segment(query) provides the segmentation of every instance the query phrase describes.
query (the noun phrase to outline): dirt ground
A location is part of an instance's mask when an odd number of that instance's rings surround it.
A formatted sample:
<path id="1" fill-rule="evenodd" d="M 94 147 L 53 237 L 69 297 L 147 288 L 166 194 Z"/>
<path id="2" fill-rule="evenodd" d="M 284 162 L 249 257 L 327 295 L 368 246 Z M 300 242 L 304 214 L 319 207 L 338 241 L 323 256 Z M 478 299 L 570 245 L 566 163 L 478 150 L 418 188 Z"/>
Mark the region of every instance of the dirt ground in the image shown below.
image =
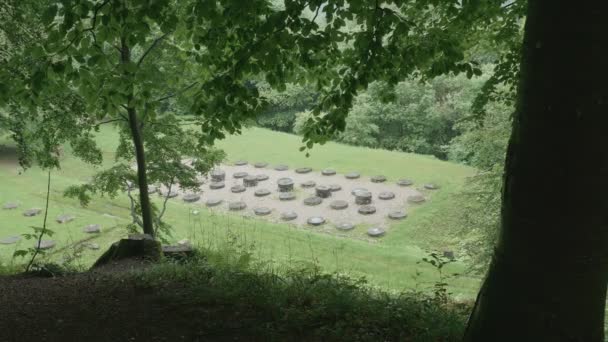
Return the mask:
<path id="1" fill-rule="evenodd" d="M 388 230 L 392 221 L 388 216 L 390 212 L 403 209 L 407 213 L 412 204 L 407 202 L 407 198 L 412 195 L 422 195 L 415 185 L 407 187 L 400 186 L 393 182 L 375 183 L 371 181 L 370 176 L 363 175 L 358 179 L 347 179 L 344 174 L 337 174 L 330 176 L 322 175 L 321 170 L 314 170 L 310 173 L 302 174 L 297 173 L 291 168 L 285 171 L 276 171 L 272 165 L 262 168 L 257 168 L 250 164 L 241 166 L 221 165 L 220 169 L 226 172 L 225 188 L 219 189 L 209 189 L 210 180 L 206 179 L 201 189 L 201 199 L 192 204 L 203 206 L 208 199 L 220 199 L 224 201 L 211 210 L 228 211 L 229 202 L 242 201 L 247 204 L 247 208 L 233 213 L 245 216 L 255 216 L 253 208 L 266 207 L 272 210 L 270 214 L 261 218 L 276 222 L 286 222 L 281 220 L 281 213 L 291 211 L 297 212 L 298 217 L 288 223 L 306 226 L 309 217 L 320 216 L 326 220 L 326 225 L 335 226 L 344 223 L 382 228 Z M 314 181 L 317 185 L 328 185 L 337 184 L 342 189 L 332 193 L 331 197 L 323 199 L 321 204 L 314 206 L 304 205 L 303 200 L 308 197 L 315 196 L 315 188 L 304 188 L 300 184 L 307 181 Z M 357 188 L 364 188 L 371 192 L 373 197 L 372 204 L 376 209 L 376 213 L 369 215 L 358 214 L 359 205 L 355 204 L 355 197 L 350 192 Z M 257 186 L 248 188 L 244 193 L 232 193 L 230 188 L 235 185 L 243 185 L 243 179 L 238 179 L 233 176 L 237 172 L 246 172 L 251 175 L 266 174 L 269 180 L 259 182 Z M 280 178 L 291 178 L 294 182 L 295 200 L 285 201 L 279 200 L 279 192 L 277 182 Z M 343 200 L 348 202 L 348 208 L 340 210 L 331 209 L 330 204 L 336 200 Z M 377 197 L 382 192 L 391 192 L 395 193 L 395 198 L 390 200 L 382 200 Z M 270 195 L 258 197 L 253 193 L 258 189 L 266 189 L 270 191 Z M 176 200 L 185 194 L 181 191 Z"/>

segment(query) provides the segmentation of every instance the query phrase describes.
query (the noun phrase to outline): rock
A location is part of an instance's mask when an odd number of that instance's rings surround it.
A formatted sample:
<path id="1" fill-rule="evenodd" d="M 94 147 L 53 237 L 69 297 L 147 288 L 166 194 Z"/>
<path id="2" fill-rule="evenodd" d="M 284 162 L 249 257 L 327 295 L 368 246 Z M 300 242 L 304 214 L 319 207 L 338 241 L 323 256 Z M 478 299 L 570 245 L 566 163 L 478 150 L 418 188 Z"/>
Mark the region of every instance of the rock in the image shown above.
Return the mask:
<path id="1" fill-rule="evenodd" d="M 270 214 L 271 212 L 271 210 L 269 208 L 265 207 L 256 207 L 258 208 L 254 208 L 253 210 L 255 214 L 255 215 L 260 216 L 265 216 Z"/>
<path id="2" fill-rule="evenodd" d="M 215 181 L 211 183 L 210 182 L 209 188 L 213 190 L 216 190 L 221 189 L 225 187 L 225 185 L 224 181 L 220 181 L 216 182 Z"/>
<path id="3" fill-rule="evenodd" d="M 311 197 L 309 197 L 303 200 L 303 203 L 306 205 L 310 206 L 314 206 L 318 205 L 322 203 L 322 198 L 315 196 Z"/>
<path id="4" fill-rule="evenodd" d="M 3 205 L 3 209 L 10 210 L 15 209 L 19 207 L 19 204 L 14 202 L 8 202 Z"/>
<path id="5" fill-rule="evenodd" d="M 248 162 L 244 160 L 238 160 L 234 162 L 234 165 L 237 166 L 243 166 L 248 164 Z"/>
<path id="6" fill-rule="evenodd" d="M 256 177 L 258 182 L 263 181 L 265 181 L 269 179 L 269 176 L 264 174 L 258 174 Z"/>
<path id="7" fill-rule="evenodd" d="M 271 192 L 267 189 L 261 188 L 263 189 L 257 189 L 254 193 L 255 196 L 258 197 L 263 197 L 269 195 Z"/>
<path id="8" fill-rule="evenodd" d="M 400 186 L 407 187 L 405 186 L 410 186 L 414 184 L 413 181 L 412 181 L 408 179 L 401 179 L 397 181 L 397 184 Z"/>
<path id="9" fill-rule="evenodd" d="M 99 233 L 101 232 L 101 225 L 99 224 L 89 224 L 83 228 L 83 232 L 88 234 Z"/>
<path id="10" fill-rule="evenodd" d="M 32 208 L 23 212 L 23 216 L 30 217 L 35 216 L 41 213 L 42 210 L 39 208 Z"/>
<path id="11" fill-rule="evenodd" d="M 61 224 L 67 223 L 72 221 L 76 218 L 72 215 L 66 214 L 61 214 L 63 215 L 59 215 L 56 219 L 56 223 L 57 222 Z"/>
<path id="12" fill-rule="evenodd" d="M 374 206 L 368 205 L 363 205 L 365 206 L 361 206 L 358 210 L 359 213 L 363 215 L 370 215 L 375 213 L 376 212 L 376 208 Z"/>
<path id="13" fill-rule="evenodd" d="M 381 175 L 379 175 L 371 177 L 371 181 L 374 183 L 381 183 L 386 181 L 386 177 Z"/>
<path id="14" fill-rule="evenodd" d="M 206 206 L 209 207 L 214 207 L 220 205 L 223 201 L 222 199 L 214 198 L 210 199 L 208 199 L 205 203 Z"/>
<path id="15" fill-rule="evenodd" d="M 182 260 L 194 256 L 194 250 L 192 246 L 188 244 L 181 245 L 177 245 L 165 245 L 161 247 L 163 256 L 170 259 L 178 260 Z"/>
<path id="16" fill-rule="evenodd" d="M 281 192 L 279 195 L 279 200 L 283 201 L 287 201 L 294 200 L 296 197 L 295 193 L 291 192 Z"/>
<path id="17" fill-rule="evenodd" d="M 225 172 L 222 170 L 216 169 L 211 171 L 210 175 L 213 182 L 221 182 L 225 181 Z"/>
<path id="18" fill-rule="evenodd" d="M 319 216 L 315 217 L 310 217 L 307 221 L 308 224 L 310 225 L 317 226 L 321 225 L 325 223 L 325 219 L 322 217 Z"/>
<path id="19" fill-rule="evenodd" d="M 322 175 L 327 176 L 332 176 L 336 174 L 336 171 L 332 169 L 325 169 L 321 171 Z"/>
<path id="20" fill-rule="evenodd" d="M 8 245 L 9 244 L 13 244 L 21 240 L 21 237 L 19 236 L 10 236 L 0 239 L 0 244 Z"/>
<path id="21" fill-rule="evenodd" d="M 183 239 L 181 240 L 180 240 L 176 243 L 179 245 L 191 245 L 190 241 L 187 239 Z"/>
<path id="22" fill-rule="evenodd" d="M 290 178 L 281 178 L 277 181 L 278 187 L 280 192 L 292 192 L 294 187 L 294 183 L 292 179 Z"/>
<path id="23" fill-rule="evenodd" d="M 41 240 L 40 242 L 36 241 L 35 242 L 33 247 L 39 249 L 44 250 L 53 248 L 56 244 L 55 241 L 51 240 Z"/>
<path id="24" fill-rule="evenodd" d="M 384 200 L 390 200 L 395 198 L 395 194 L 393 192 L 387 191 L 385 192 L 381 192 L 378 196 L 379 199 Z"/>
<path id="25" fill-rule="evenodd" d="M 355 194 L 355 203 L 361 205 L 366 205 L 371 204 L 372 200 L 372 196 L 371 192 L 367 191 L 360 191 Z"/>
<path id="26" fill-rule="evenodd" d="M 233 202 L 229 203 L 229 210 L 233 211 L 237 211 L 244 210 L 247 206 L 245 202 L 239 201 L 235 201 L 237 202 Z"/>
<path id="27" fill-rule="evenodd" d="M 353 224 L 349 223 L 342 223 L 338 225 L 337 224 L 336 229 L 337 229 L 341 231 L 349 231 L 354 229 L 355 227 Z"/>
<path id="28" fill-rule="evenodd" d="M 285 171 L 289 169 L 290 168 L 286 165 L 279 164 L 274 167 L 274 170 L 279 171 Z"/>
<path id="29" fill-rule="evenodd" d="M 100 249 L 100 245 L 96 243 L 85 242 L 87 243 L 83 243 L 83 247 L 93 250 L 98 250 Z"/>
<path id="30" fill-rule="evenodd" d="M 315 182 L 311 180 L 307 181 L 301 183 L 301 187 L 306 188 L 311 188 L 316 186 L 316 182 Z"/>
<path id="31" fill-rule="evenodd" d="M 399 220 L 403 219 L 407 217 L 407 213 L 406 212 L 401 210 L 396 210 L 398 211 L 393 211 L 388 214 L 388 217 L 391 219 L 395 220 Z"/>
<path id="32" fill-rule="evenodd" d="M 381 228 L 370 228 L 369 230 L 368 228 L 367 234 L 371 237 L 380 237 L 384 235 L 385 234 L 385 230 Z"/>
<path id="33" fill-rule="evenodd" d="M 297 213 L 293 212 L 294 211 L 290 211 L 288 212 L 282 212 L 280 216 L 282 220 L 287 221 L 291 221 L 297 218 L 298 217 Z"/>
<path id="34" fill-rule="evenodd" d="M 96 261 L 92 267 L 95 268 L 119 260 L 134 258 L 157 261 L 161 259 L 162 251 L 161 246 L 159 242 L 154 240 L 149 234 L 132 234 L 126 239 L 122 239 L 112 244 L 108 250 Z"/>
<path id="35" fill-rule="evenodd" d="M 148 193 L 150 194 L 154 194 L 158 192 L 158 187 L 154 185 L 149 185 L 148 188 Z"/>
<path id="36" fill-rule="evenodd" d="M 264 162 L 256 162 L 254 165 L 255 168 L 264 168 L 268 166 L 268 163 Z"/>
<path id="37" fill-rule="evenodd" d="M 426 200 L 424 196 L 419 194 L 415 194 L 417 195 L 410 195 L 407 199 L 408 202 L 417 204 L 425 202 L 425 200 Z"/>
<path id="38" fill-rule="evenodd" d="M 351 191 L 351 194 L 355 196 L 358 194 L 356 193 L 363 192 L 370 192 L 366 189 L 364 188 L 356 188 Z"/>
<path id="39" fill-rule="evenodd" d="M 171 189 L 171 191 L 164 190 L 159 192 L 160 195 L 164 197 L 173 198 L 177 197 L 180 194 L 175 189 Z"/>
<path id="40" fill-rule="evenodd" d="M 445 250 L 447 251 L 443 251 L 443 257 L 448 259 L 451 260 L 455 260 L 455 255 L 453 251 Z"/>
<path id="41" fill-rule="evenodd" d="M 246 189 L 243 185 L 234 185 L 236 186 L 232 186 L 230 189 L 232 193 L 241 193 L 247 190 Z"/>
<path id="42" fill-rule="evenodd" d="M 336 192 L 341 190 L 343 188 L 340 185 L 336 184 L 333 184 L 329 185 L 329 187 L 331 192 Z"/>
<path id="43" fill-rule="evenodd" d="M 237 172 L 233 174 L 233 177 L 236 179 L 244 178 L 248 176 L 248 173 L 246 172 Z"/>
<path id="44" fill-rule="evenodd" d="M 246 187 L 254 187 L 258 185 L 258 181 L 257 176 L 251 175 L 249 175 L 243 178 L 243 185 Z"/>
<path id="45" fill-rule="evenodd" d="M 199 200 L 200 200 L 201 196 L 197 194 L 187 194 L 182 197 L 182 198 L 184 202 L 190 203 L 195 202 Z"/>
<path id="46" fill-rule="evenodd" d="M 304 174 L 308 173 L 312 171 L 312 169 L 308 167 L 301 167 L 303 168 L 298 168 L 294 171 L 299 174 Z"/>
<path id="47" fill-rule="evenodd" d="M 315 188 L 315 192 L 317 196 L 323 198 L 327 198 L 331 196 L 331 189 L 327 186 L 318 186 Z"/>
<path id="48" fill-rule="evenodd" d="M 345 174 L 345 178 L 350 179 L 356 179 L 360 178 L 360 174 L 357 172 L 352 172 Z"/>
<path id="49" fill-rule="evenodd" d="M 336 200 L 332 202 L 331 201 L 330 207 L 335 210 L 342 210 L 347 208 L 349 203 L 343 200 Z"/>
<path id="50" fill-rule="evenodd" d="M 429 184 L 424 184 L 424 188 L 428 190 L 435 190 L 439 189 L 439 186 L 435 184 L 431 183 L 427 183 Z"/>

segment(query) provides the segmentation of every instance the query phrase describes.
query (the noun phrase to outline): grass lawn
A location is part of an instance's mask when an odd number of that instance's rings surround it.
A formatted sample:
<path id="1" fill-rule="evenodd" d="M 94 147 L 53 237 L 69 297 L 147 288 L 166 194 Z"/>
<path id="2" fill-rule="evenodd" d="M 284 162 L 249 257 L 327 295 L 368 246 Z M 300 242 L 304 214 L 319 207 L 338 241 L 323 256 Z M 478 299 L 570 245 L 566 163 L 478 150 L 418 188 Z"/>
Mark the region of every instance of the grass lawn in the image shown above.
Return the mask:
<path id="1" fill-rule="evenodd" d="M 412 211 L 407 219 L 396 224 L 388 235 L 374 243 L 337 236 L 302 228 L 232 215 L 212 213 L 199 204 L 187 204 L 178 200 L 170 201 L 166 220 L 174 226 L 174 239 L 188 238 L 204 247 L 223 248 L 228 245 L 250 250 L 257 258 L 277 267 L 290 263 L 314 262 L 327 271 L 348 273 L 354 276 L 364 276 L 373 284 L 386 289 L 398 291 L 417 287 L 421 289 L 429 286 L 438 279 L 435 270 L 419 262 L 429 248 L 442 248 L 454 246 L 457 238 L 450 230 L 450 214 L 457 204 L 451 196 L 462 188 L 465 177 L 474 174 L 473 169 L 426 156 L 355 147 L 331 143 L 314 147 L 309 158 L 297 150 L 301 145 L 300 137 L 251 127 L 242 135 L 229 137 L 218 145 L 226 151 L 229 161 L 245 159 L 251 162 L 263 161 L 273 164 L 286 164 L 293 168 L 307 166 L 317 169 L 332 167 L 339 172 L 359 171 L 364 177 L 383 173 L 390 181 L 408 177 L 418 184 L 433 182 L 442 186 L 429 201 Z M 52 238 L 59 243 L 50 257 L 59 258 L 74 251 L 68 246 L 89 236 L 81 231 L 86 224 L 101 223 L 104 232 L 91 238 L 102 247 L 98 251 L 85 250 L 78 262 L 88 266 L 112 242 L 125 235 L 124 225 L 129 222 L 128 204 L 124 195 L 115 199 L 97 198 L 86 208 L 80 207 L 76 201 L 61 197 L 65 187 L 76 182 L 85 182 L 97 169 L 72 157 L 66 147 L 66 156 L 62 162 L 62 169 L 52 174 L 52 200 L 49 210 L 49 228 L 56 232 Z M 22 216 L 22 211 L 31 207 L 43 208 L 46 185 L 46 173 L 36 167 L 21 173 L 10 145 L 4 140 L 7 145 L 0 152 L 0 202 L 17 201 L 22 204 L 17 210 L 0 210 L 0 237 L 29 232 L 29 226 L 42 224 L 42 215 L 31 218 Z M 479 279 L 461 276 L 449 280 L 453 294 L 471 297 L 478 289 Z M 116 137 L 112 127 L 104 127 L 97 138 L 104 152 L 106 166 L 112 163 Z M 0 259 L 5 265 L 13 262 L 11 255 L 15 249 L 32 246 L 33 242 L 22 240 L 18 245 L 0 245 Z M 55 217 L 63 213 L 76 215 L 76 220 L 63 225 L 55 222 Z M 461 272 L 465 269 L 461 262 L 448 266 L 448 273 Z M 193 207 L 200 211 L 199 215 L 191 215 Z"/>

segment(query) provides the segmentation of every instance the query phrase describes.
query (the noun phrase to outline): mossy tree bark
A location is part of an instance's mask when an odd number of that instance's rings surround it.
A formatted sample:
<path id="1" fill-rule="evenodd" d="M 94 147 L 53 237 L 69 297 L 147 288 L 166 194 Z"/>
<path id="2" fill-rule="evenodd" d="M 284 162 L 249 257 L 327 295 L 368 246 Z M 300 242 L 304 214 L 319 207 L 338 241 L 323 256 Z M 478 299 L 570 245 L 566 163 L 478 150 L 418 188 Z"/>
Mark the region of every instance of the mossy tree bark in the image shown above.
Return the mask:
<path id="1" fill-rule="evenodd" d="M 494 259 L 480 292 L 465 335 L 465 341 L 603 341 L 605 300 L 608 272 L 608 56 L 608 3 L 604 1 L 577 3 L 549 0 L 530 0 L 525 30 L 518 103 L 507 155 L 503 193 L 501 232 Z"/>

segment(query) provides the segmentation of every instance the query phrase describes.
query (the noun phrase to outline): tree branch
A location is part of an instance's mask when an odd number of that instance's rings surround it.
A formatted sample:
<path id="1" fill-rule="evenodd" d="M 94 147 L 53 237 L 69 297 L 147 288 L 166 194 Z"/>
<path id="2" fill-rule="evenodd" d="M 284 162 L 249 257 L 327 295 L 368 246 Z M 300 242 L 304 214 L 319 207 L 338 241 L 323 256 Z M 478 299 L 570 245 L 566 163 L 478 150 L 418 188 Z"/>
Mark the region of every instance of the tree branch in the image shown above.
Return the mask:
<path id="1" fill-rule="evenodd" d="M 163 206 L 157 218 L 157 223 L 155 231 L 155 235 L 157 235 L 159 227 L 161 226 L 162 218 L 163 217 L 167 207 L 167 203 L 170 197 L 172 187 L 175 180 L 175 176 L 173 176 L 169 184 L 166 196 L 165 197 L 163 202 Z"/>
<path id="2" fill-rule="evenodd" d="M 174 97 L 185 92 L 193 87 L 200 82 L 196 81 L 194 82 L 182 89 L 174 93 L 166 95 L 166 96 L 160 98 L 153 101 L 151 102 L 161 102 L 163 101 Z"/>
<path id="3" fill-rule="evenodd" d="M 154 41 L 150 46 L 143 54 L 138 61 L 137 64 L 138 68 L 140 66 L 148 54 L 170 33 L 165 33 L 160 37 L 154 40 Z"/>

